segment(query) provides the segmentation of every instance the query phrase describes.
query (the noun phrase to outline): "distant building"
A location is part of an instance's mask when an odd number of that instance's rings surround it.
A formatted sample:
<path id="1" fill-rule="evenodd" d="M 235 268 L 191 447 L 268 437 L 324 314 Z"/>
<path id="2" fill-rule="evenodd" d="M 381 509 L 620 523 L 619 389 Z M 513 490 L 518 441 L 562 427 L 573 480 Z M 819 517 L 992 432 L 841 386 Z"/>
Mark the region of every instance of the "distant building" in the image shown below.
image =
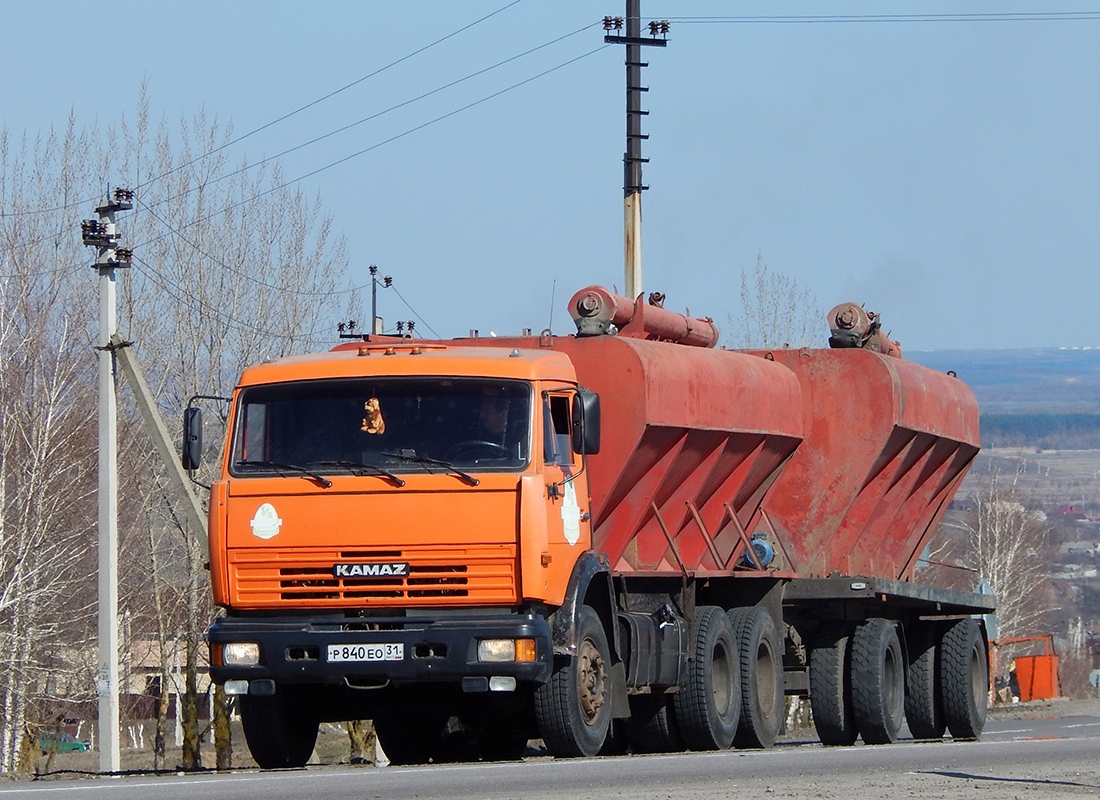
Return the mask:
<path id="1" fill-rule="evenodd" d="M 1065 520 L 1072 520 L 1085 521 L 1087 516 L 1073 505 L 1064 505 L 1057 508 L 1051 512 L 1050 517 Z"/>

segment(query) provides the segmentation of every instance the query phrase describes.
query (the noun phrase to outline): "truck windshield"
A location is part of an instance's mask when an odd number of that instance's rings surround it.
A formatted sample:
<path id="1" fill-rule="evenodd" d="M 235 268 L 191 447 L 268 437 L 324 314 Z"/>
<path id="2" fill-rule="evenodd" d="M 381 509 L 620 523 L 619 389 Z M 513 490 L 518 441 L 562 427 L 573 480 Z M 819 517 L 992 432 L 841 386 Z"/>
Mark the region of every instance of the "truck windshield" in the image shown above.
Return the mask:
<path id="1" fill-rule="evenodd" d="M 531 386 L 525 382 L 458 378 L 349 379 L 305 381 L 250 387 L 242 390 L 235 416 L 230 472 L 237 476 L 288 474 L 274 465 L 291 465 L 314 474 L 379 474 L 446 471 L 447 466 L 470 471 L 518 471 L 528 465 L 531 439 Z"/>

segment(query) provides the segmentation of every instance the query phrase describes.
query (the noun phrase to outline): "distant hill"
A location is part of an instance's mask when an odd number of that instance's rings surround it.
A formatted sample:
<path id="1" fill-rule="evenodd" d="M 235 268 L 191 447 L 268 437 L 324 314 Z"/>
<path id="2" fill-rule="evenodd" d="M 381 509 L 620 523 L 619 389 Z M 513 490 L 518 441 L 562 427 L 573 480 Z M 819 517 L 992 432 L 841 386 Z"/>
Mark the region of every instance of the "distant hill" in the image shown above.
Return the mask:
<path id="1" fill-rule="evenodd" d="M 983 414 L 1030 414 L 1041 413 L 1064 414 L 1100 414 L 1100 349 L 1040 349 L 910 351 L 905 353 L 906 359 L 940 371 L 952 370 L 974 390 Z"/>
<path id="2" fill-rule="evenodd" d="M 940 371 L 952 370 L 973 389 L 978 399 L 981 413 L 983 447 L 1035 447 L 1041 449 L 1081 449 L 1100 448 L 1100 349 L 1042 349 L 914 351 L 905 353 L 906 359 Z"/>

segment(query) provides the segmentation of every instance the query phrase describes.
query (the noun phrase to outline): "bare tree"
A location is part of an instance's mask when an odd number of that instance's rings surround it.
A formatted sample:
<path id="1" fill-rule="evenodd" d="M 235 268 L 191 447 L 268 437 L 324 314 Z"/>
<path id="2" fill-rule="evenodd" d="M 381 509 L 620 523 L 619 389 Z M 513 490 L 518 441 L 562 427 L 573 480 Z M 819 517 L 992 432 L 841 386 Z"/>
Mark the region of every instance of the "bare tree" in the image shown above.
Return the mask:
<path id="1" fill-rule="evenodd" d="M 995 471 L 984 477 L 972 500 L 972 508 L 960 517 L 957 530 L 961 535 L 947 546 L 948 558 L 973 569 L 974 581 L 986 580 L 998 597 L 997 621 L 999 637 L 1027 636 L 1045 632 L 1044 623 L 1054 603 L 1047 576 L 1051 553 L 1050 528 L 1042 514 L 1029 506 L 1021 494 L 1019 469 L 1014 474 L 1006 476 Z"/>
<path id="2" fill-rule="evenodd" d="M 827 333 L 824 313 L 812 292 L 785 274 L 771 270 L 763 261 L 762 255 L 758 254 L 754 270 L 749 274 L 741 272 L 741 314 L 728 316 L 732 333 L 728 345 L 739 348 L 762 348 L 823 346 Z"/>
<path id="3" fill-rule="evenodd" d="M 201 115 L 173 130 L 163 122 L 154 137 L 149 136 L 144 104 L 127 137 L 136 142 L 152 141 L 148 167 L 159 177 L 143 192 L 133 223 L 140 254 L 125 295 L 125 323 L 141 340 L 135 347 L 166 416 L 176 418 L 190 394 L 224 394 L 245 366 L 260 360 L 327 345 L 334 339 L 336 319 L 354 316 L 359 296 L 344 285 L 347 263 L 343 242 L 332 234 L 331 221 L 321 215 L 319 204 L 288 188 L 277 167 L 249 170 L 246 165 L 231 166 L 222 149 L 231 138 L 231 129 Z M 184 685 L 178 688 L 184 721 L 183 768 L 201 767 L 199 704 L 211 702 L 198 679 L 206 629 L 213 615 L 204 563 L 207 557 L 201 536 L 170 511 L 163 473 L 146 445 L 145 502 L 163 507 L 160 546 L 178 557 L 148 575 L 154 598 L 176 598 L 176 608 L 153 611 L 182 621 Z M 224 723 L 215 732 L 219 745 L 219 766 L 225 766 L 229 750 Z M 224 697 L 215 701 L 215 720 L 226 711 Z M 209 440 L 221 442 L 221 428 Z"/>
<path id="4" fill-rule="evenodd" d="M 94 361 L 90 331 L 82 309 L 88 307 L 85 282 L 91 279 L 62 206 L 72 196 L 74 181 L 95 181 L 96 149 L 92 134 L 79 132 L 71 119 L 64 131 L 14 140 L 6 130 L 0 130 L 0 262 L 0 469 L 0 635 L 0 772 L 13 772 L 26 762 L 26 742 L 36 740 L 42 712 L 62 700 L 90 700 L 95 685 L 83 654 L 93 626 L 94 581 L 88 583 L 90 548 L 94 543 L 95 447 L 89 432 L 94 430 Z M 23 214 L 36 207 L 50 209 L 42 213 Z"/>
<path id="5" fill-rule="evenodd" d="M 144 90 L 135 117 L 110 131 L 79 127 L 72 118 L 63 132 L 17 139 L 0 129 L 0 357 L 0 517 L 0 697 L 0 772 L 14 772 L 28 754 L 28 735 L 53 699 L 94 699 L 94 663 L 95 559 L 95 274 L 79 241 L 77 224 L 102 198 L 108 182 L 139 187 L 135 211 L 119 219 L 125 243 L 137 250 L 133 270 L 120 273 L 120 332 L 132 341 L 165 417 L 176 420 L 190 393 L 219 394 L 232 387 L 244 364 L 328 345 L 335 338 L 336 320 L 358 316 L 358 295 L 347 285 L 345 248 L 318 204 L 289 187 L 276 166 L 231 165 L 223 149 L 230 139 L 230 128 L 201 115 L 176 125 L 152 125 Z M 161 662 L 157 757 L 163 767 L 167 695 L 173 688 L 187 711 L 184 768 L 201 766 L 199 707 L 209 701 L 201 681 L 203 634 L 214 613 L 207 583 L 202 535 L 183 524 L 139 418 L 124 391 L 120 408 L 120 603 L 135 637 L 157 637 Z M 181 687 L 167 665 L 179 656 L 187 664 Z"/>

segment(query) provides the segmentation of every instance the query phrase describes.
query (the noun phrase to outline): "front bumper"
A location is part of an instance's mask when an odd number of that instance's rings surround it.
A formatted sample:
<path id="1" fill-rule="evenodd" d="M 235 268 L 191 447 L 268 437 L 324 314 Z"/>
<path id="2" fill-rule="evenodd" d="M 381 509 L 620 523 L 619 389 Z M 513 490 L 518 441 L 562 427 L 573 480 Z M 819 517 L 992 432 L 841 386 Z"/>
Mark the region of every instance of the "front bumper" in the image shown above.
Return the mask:
<path id="1" fill-rule="evenodd" d="M 210 672 L 213 681 L 220 684 L 228 680 L 260 680 L 281 683 L 370 685 L 455 682 L 473 688 L 489 677 L 503 676 L 515 678 L 517 683 L 542 683 L 550 678 L 553 656 L 548 620 L 535 614 L 509 614 L 436 618 L 429 613 L 413 617 L 371 618 L 367 621 L 336 616 L 278 617 L 227 617 L 217 619 L 207 633 L 213 656 L 219 645 L 235 642 L 257 642 L 260 648 L 260 664 L 253 666 L 227 666 L 212 656 Z M 478 661 L 478 642 L 485 639 L 516 639 L 521 638 L 535 640 L 535 660 L 528 662 Z M 329 661 L 329 646 L 376 645 L 402 644 L 403 658 L 390 661 Z"/>

